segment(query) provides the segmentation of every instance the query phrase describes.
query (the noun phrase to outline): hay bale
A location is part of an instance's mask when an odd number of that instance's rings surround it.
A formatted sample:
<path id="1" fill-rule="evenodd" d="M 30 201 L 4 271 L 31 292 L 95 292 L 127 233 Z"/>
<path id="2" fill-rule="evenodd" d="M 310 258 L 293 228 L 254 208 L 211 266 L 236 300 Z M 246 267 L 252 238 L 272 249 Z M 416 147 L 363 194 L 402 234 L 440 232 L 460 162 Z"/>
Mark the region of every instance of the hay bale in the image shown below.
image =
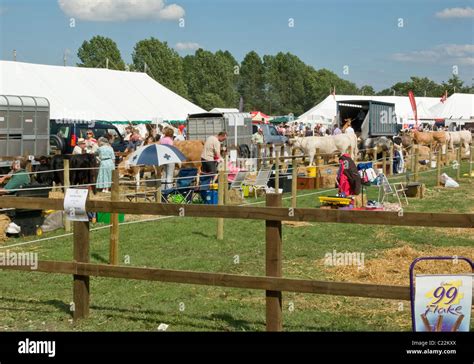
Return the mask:
<path id="1" fill-rule="evenodd" d="M 5 215 L 0 215 L 0 243 L 6 241 L 8 238 L 6 234 L 6 230 L 11 222 L 11 220 Z"/>
<path id="2" fill-rule="evenodd" d="M 236 189 L 230 189 L 228 192 L 228 204 L 231 205 L 239 205 L 243 203 L 244 203 L 244 199 L 243 199 L 241 191 Z"/>

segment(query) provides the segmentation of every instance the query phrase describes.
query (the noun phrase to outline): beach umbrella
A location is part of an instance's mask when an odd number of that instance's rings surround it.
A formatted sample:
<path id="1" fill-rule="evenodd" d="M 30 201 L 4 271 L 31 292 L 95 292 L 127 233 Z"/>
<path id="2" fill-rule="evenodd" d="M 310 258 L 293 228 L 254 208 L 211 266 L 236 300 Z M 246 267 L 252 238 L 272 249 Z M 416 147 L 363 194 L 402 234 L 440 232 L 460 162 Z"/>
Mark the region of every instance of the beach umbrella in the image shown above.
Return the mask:
<path id="1" fill-rule="evenodd" d="M 132 155 L 130 165 L 140 165 L 159 166 L 167 164 L 176 163 L 180 163 L 186 160 L 186 158 L 179 149 L 173 146 L 162 144 L 151 144 L 146 146 L 138 148 Z"/>

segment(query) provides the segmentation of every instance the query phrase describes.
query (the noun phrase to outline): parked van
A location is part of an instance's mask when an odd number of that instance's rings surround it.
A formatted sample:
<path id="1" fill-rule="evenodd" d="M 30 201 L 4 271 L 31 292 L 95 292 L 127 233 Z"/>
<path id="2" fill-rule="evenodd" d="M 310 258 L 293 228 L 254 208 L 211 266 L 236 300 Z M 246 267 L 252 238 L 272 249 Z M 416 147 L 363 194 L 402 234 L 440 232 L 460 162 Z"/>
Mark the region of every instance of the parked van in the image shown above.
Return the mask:
<path id="1" fill-rule="evenodd" d="M 95 140 L 107 134 L 114 136 L 114 141 L 111 145 L 115 152 L 121 152 L 125 151 L 127 144 L 124 140 L 117 127 L 110 123 L 106 122 L 91 122 L 60 120 L 53 120 L 50 124 L 50 144 L 51 152 L 59 151 L 62 154 L 71 154 L 74 148 L 77 144 L 79 138 L 87 139 L 87 131 L 92 130 Z"/>

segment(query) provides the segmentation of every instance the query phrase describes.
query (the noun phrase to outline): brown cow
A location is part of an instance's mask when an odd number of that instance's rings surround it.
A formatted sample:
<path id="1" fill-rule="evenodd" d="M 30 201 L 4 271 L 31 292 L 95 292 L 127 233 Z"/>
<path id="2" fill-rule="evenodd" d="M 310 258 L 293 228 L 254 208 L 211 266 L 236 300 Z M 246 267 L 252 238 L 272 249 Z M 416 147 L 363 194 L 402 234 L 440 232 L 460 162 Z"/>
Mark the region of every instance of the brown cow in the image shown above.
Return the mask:
<path id="1" fill-rule="evenodd" d="M 433 133 L 427 132 L 421 132 L 416 130 L 412 132 L 413 138 L 414 143 L 420 145 L 425 145 L 429 146 L 432 144 L 433 140 Z"/>
<path id="2" fill-rule="evenodd" d="M 201 156 L 204 146 L 204 142 L 199 140 L 187 140 L 185 141 L 175 141 L 174 146 L 181 151 L 189 162 L 181 164 L 185 167 L 192 167 L 197 168 L 200 172 L 201 166 Z"/>

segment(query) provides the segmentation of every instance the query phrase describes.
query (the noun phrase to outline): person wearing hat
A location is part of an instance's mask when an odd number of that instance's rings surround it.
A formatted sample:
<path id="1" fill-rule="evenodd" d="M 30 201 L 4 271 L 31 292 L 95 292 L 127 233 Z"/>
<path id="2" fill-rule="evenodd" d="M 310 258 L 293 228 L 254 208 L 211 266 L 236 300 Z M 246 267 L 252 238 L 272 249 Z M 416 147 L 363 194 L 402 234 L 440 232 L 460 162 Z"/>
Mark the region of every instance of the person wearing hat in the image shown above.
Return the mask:
<path id="1" fill-rule="evenodd" d="M 85 154 L 86 152 L 86 142 L 84 138 L 79 138 L 77 144 L 74 148 L 72 154 L 74 155 Z"/>
<path id="2" fill-rule="evenodd" d="M 99 147 L 96 154 L 97 154 L 100 161 L 98 177 L 97 178 L 97 188 L 102 190 L 102 192 L 108 193 L 110 188 L 112 184 L 112 172 L 115 168 L 115 154 L 113 149 L 110 145 L 108 139 L 101 137 L 99 140 Z"/>
<path id="3" fill-rule="evenodd" d="M 0 184 L 2 184 L 8 179 L 8 183 L 2 188 L 0 190 L 0 195 L 7 194 L 14 190 L 18 189 L 22 186 L 29 185 L 31 181 L 29 174 L 25 171 L 28 161 L 24 159 L 20 160 L 17 160 L 12 163 L 11 172 L 6 176 L 0 177 Z"/>

